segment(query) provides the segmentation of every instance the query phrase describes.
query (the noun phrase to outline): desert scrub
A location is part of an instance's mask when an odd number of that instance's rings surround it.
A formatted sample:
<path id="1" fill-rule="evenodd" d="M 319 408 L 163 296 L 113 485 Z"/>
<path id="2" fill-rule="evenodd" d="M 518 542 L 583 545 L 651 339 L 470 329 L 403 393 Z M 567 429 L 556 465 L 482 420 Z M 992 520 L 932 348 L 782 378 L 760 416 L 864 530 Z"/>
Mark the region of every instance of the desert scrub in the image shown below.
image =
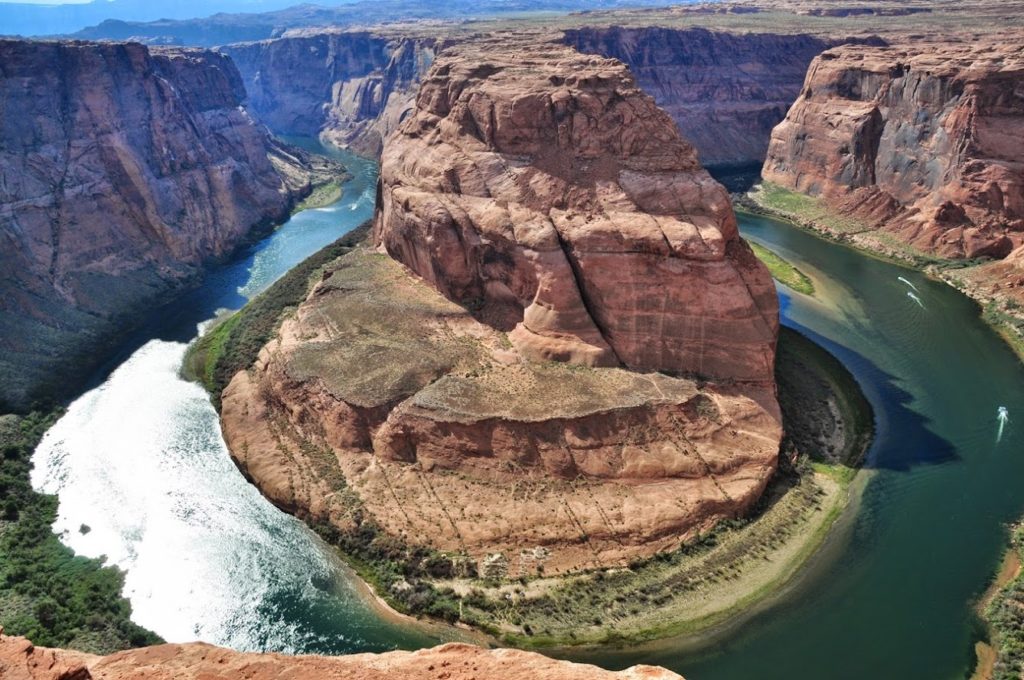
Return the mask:
<path id="1" fill-rule="evenodd" d="M 767 267 L 773 278 L 795 291 L 807 295 L 813 295 L 815 290 L 812 282 L 805 274 L 779 255 L 767 248 L 755 242 L 748 241 L 754 253 Z"/>
<path id="2" fill-rule="evenodd" d="M 993 680 L 1016 680 L 1024 675 L 1024 573 L 1016 577 L 998 592 L 984 612 L 990 631 L 992 642 L 997 652 L 997 657 L 992 676 Z M 1012 532 L 1010 550 L 1014 550 L 1024 557 L 1024 525 L 1017 525 Z"/>
<path id="3" fill-rule="evenodd" d="M 982 315 L 983 320 L 994 328 L 999 334 L 1011 347 L 1018 356 L 1024 359 L 1024 318 L 1018 304 L 1012 300 L 1007 300 L 1002 303 L 994 300 L 985 304 Z"/>
<path id="4" fill-rule="evenodd" d="M 305 260 L 287 273 L 265 291 L 248 302 L 241 311 L 222 321 L 193 343 L 184 362 L 186 377 L 199 381 L 210 393 L 215 405 L 219 405 L 221 393 L 235 373 L 252 365 L 261 348 L 274 336 L 286 311 L 296 306 L 305 298 L 309 290 L 311 278 L 326 264 L 348 252 L 369 234 L 369 226 L 367 222 Z"/>
<path id="5" fill-rule="evenodd" d="M 162 642 L 157 636 L 131 622 L 131 606 L 121 595 L 123 575 L 117 568 L 103 566 L 102 561 L 74 555 L 51 530 L 57 511 L 57 497 L 34 492 L 30 483 L 31 455 L 43 434 L 59 417 L 59 411 L 22 416 L 0 415 L 0 498 L 4 499 L 0 513 L 0 623 L 6 634 L 25 636 L 37 645 L 70 648 L 98 654 L 108 654 L 122 649 Z"/>
<path id="6" fill-rule="evenodd" d="M 762 182 L 750 195 L 755 202 L 762 207 L 800 221 L 813 223 L 840 234 L 851 234 L 866 230 L 867 226 L 859 220 L 841 215 L 831 210 L 819 199 L 787 189 L 769 182 Z"/>

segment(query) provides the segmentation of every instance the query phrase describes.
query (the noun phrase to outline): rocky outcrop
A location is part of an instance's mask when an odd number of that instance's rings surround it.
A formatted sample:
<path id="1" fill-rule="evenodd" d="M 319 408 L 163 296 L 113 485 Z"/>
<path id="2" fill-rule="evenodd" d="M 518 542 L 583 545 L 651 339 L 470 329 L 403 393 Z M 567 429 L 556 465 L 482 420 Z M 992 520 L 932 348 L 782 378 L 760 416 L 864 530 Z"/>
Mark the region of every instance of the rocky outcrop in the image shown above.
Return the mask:
<path id="1" fill-rule="evenodd" d="M 519 351 L 533 358 L 771 384 L 778 307 L 770 276 L 739 236 L 727 192 L 702 169 L 693 148 L 618 60 L 586 56 L 552 43 L 534 47 L 495 42 L 470 43 L 447 51 L 421 86 L 416 111 L 388 143 L 381 164 L 381 194 L 375 226 L 376 242 L 451 299 L 476 308 L 478 317 L 505 331 Z"/>
<path id="2" fill-rule="evenodd" d="M 885 234 L 873 240 L 907 244 L 913 251 L 951 258 L 1002 257 L 1024 242 L 1024 59 L 1012 43 L 982 40 L 921 43 L 889 47 L 844 46 L 824 52 L 812 65 L 800 97 L 773 134 L 762 176 L 769 182 L 819 198 L 832 210 L 857 218 L 860 230 Z"/>
<path id="3" fill-rule="evenodd" d="M 814 57 L 840 40 L 806 34 L 738 33 L 734 34 L 697 28 L 680 29 L 659 27 L 630 28 L 611 27 L 571 29 L 565 32 L 565 42 L 582 52 L 616 58 L 628 65 L 640 87 L 654 98 L 657 104 L 672 116 L 684 137 L 696 147 L 703 164 L 759 164 L 763 161 L 772 129 L 781 121 L 799 94 L 808 67 Z"/>
<path id="4" fill-rule="evenodd" d="M 285 218 L 296 196 L 309 191 L 309 179 L 291 171 L 287 182 L 267 155 L 273 154 L 283 169 L 297 161 L 290 151 L 276 150 L 264 128 L 253 123 L 241 107 L 245 95 L 241 79 L 227 58 L 209 52 L 182 50 L 150 50 L 138 44 L 102 44 L 0 40 L 0 269 L 5 273 L 0 285 L 0 374 L 3 384 L 0 408 L 24 408 L 36 399 L 62 395 L 100 357 L 112 332 L 168 290 L 195 276 L 203 262 L 229 254 L 253 229 Z"/>
<path id="5" fill-rule="evenodd" d="M 279 507 L 350 534 L 369 524 L 396 538 L 484 564 L 489 555 L 503 554 L 509 575 L 559 572 L 621 564 L 673 548 L 721 520 L 743 514 L 759 499 L 776 466 L 781 430 L 772 372 L 778 309 L 770 276 L 739 237 L 727 194 L 700 166 L 691 147 L 618 61 L 580 54 L 560 44 L 480 40 L 444 51 L 421 86 L 415 111 L 385 145 L 374 242 L 392 256 L 362 248 L 333 264 L 250 369 L 237 374 L 222 395 L 224 437 L 241 468 Z"/>
<path id="6" fill-rule="evenodd" d="M 318 525 L 329 523 L 344 533 L 366 523 L 416 544 L 481 562 L 490 554 L 503 553 L 512 560 L 510 574 L 534 574 L 538 565 L 533 551 L 542 548 L 545 574 L 618 564 L 673 548 L 723 518 L 741 515 L 759 498 L 776 465 L 781 429 L 771 386 L 741 388 L 652 373 L 530 362 L 510 345 L 505 334 L 480 322 L 392 260 L 363 248 L 329 266 L 322 279 L 249 370 L 237 373 L 222 395 L 222 423 L 225 439 L 240 468 L 275 504 Z"/>
<path id="7" fill-rule="evenodd" d="M 358 31 L 306 32 L 297 31 L 277 39 L 226 46 L 219 49 L 234 60 L 242 74 L 249 96 L 248 108 L 273 130 L 282 134 L 320 136 L 333 143 L 373 157 L 380 154 L 382 142 L 411 110 L 416 86 L 442 44 L 440 40 L 411 37 L 393 37 Z"/>
<path id="8" fill-rule="evenodd" d="M 619 672 L 606 671 L 593 666 L 553 660 L 536 653 L 504 649 L 487 650 L 470 645 L 454 643 L 414 652 L 397 651 L 379 654 L 358 654 L 334 657 L 244 653 L 200 643 L 162 645 L 130 650 L 104 657 L 66 650 L 35 647 L 25 638 L 0 636 L 0 676 L 7 680 L 195 680 L 232 680 L 243 677 L 249 680 L 291 680 L 299 678 L 315 678 L 319 680 L 387 680 L 398 678 L 409 680 L 444 678 L 451 680 L 469 680 L 473 678 L 503 678 L 507 680 L 649 680 L 682 680 L 675 673 L 653 666 L 635 666 Z"/>

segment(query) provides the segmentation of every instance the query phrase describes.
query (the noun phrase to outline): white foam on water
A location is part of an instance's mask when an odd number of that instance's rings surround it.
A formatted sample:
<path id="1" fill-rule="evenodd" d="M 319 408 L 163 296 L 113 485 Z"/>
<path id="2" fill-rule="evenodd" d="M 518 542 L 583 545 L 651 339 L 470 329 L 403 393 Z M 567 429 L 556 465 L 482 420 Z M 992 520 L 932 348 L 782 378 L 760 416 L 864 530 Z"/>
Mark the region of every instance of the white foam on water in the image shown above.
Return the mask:
<path id="1" fill-rule="evenodd" d="M 292 598 L 320 597 L 312 579 L 330 579 L 336 566 L 306 529 L 265 501 L 234 467 L 220 433 L 217 415 L 202 388 L 177 377 L 187 345 L 155 340 L 141 347 L 100 386 L 75 401 L 61 420 L 46 435 L 34 455 L 33 485 L 41 491 L 59 494 L 59 514 L 54 528 L 75 552 L 92 557 L 103 556 L 126 571 L 125 595 L 133 602 L 134 620 L 172 642 L 199 639 L 240 649 L 301 650 L 305 645 L 297 627 L 274 615 L 271 598 L 286 589 Z M 83 523 L 91 528 L 86 534 L 79 530 Z"/>

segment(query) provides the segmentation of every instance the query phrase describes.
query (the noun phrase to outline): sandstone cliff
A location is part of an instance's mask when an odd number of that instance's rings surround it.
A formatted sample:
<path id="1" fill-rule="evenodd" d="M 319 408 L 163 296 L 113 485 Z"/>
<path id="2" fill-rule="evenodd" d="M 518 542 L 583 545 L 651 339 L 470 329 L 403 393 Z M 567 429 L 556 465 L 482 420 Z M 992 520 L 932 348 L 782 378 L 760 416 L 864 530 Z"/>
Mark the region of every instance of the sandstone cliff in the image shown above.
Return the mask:
<path id="1" fill-rule="evenodd" d="M 783 122 L 774 130 L 763 172 L 765 180 L 821 199 L 830 209 L 856 218 L 847 231 L 869 233 L 853 237 L 871 247 L 901 253 L 901 243 L 910 247 L 909 253 L 926 253 L 948 258 L 1002 257 L 1024 242 L 1024 60 L 1012 40 L 1000 43 L 983 39 L 887 47 L 844 46 L 824 52 L 810 67 L 803 91 Z"/>
<path id="2" fill-rule="evenodd" d="M 389 142 L 381 163 L 381 194 L 375 226 L 376 242 L 451 299 L 478 308 L 478 317 L 507 332 L 518 349 L 530 357 L 771 384 L 778 309 L 771 278 L 739 236 L 727 193 L 701 168 L 694 150 L 619 61 L 581 55 L 556 45 L 499 47 L 498 41 L 467 44 L 448 51 L 421 86 L 416 111 Z"/>
<path id="3" fill-rule="evenodd" d="M 672 548 L 722 519 L 743 514 L 757 501 L 776 467 L 781 430 L 772 374 L 778 310 L 771 278 L 738 235 L 727 194 L 699 165 L 693 149 L 618 61 L 582 55 L 560 44 L 480 40 L 444 51 L 421 86 L 415 111 L 385 145 L 375 239 L 394 259 L 364 248 L 334 262 L 249 371 L 238 372 L 222 395 L 224 436 L 241 468 L 280 507 L 363 540 L 368 529 L 485 565 L 487 556 L 501 552 L 511 575 L 620 564 Z"/>
<path id="4" fill-rule="evenodd" d="M 379 155 L 384 140 L 412 108 L 415 88 L 442 43 L 433 39 L 410 37 L 392 37 L 360 31 L 309 32 L 296 31 L 277 39 L 231 45 L 219 49 L 236 63 L 244 79 L 249 96 L 248 108 L 277 133 L 312 136 L 321 135 L 328 141 L 371 156 Z"/>
<path id="5" fill-rule="evenodd" d="M 553 660 L 536 653 L 502 649 L 488 650 L 463 644 L 450 644 L 415 652 L 394 652 L 333 657 L 243 653 L 199 643 L 162 645 L 131 650 L 103 657 L 65 650 L 38 648 L 23 638 L 0 636 L 0 676 L 6 680 L 194 680 L 296 680 L 303 678 L 321 680 L 410 680 L 444 678 L 451 680 L 469 680 L 473 678 L 499 678 L 513 680 L 682 680 L 675 673 L 653 666 L 635 666 L 620 672 L 606 671 L 593 666 Z"/>
<path id="6" fill-rule="evenodd" d="M 672 116 L 684 137 L 696 147 L 704 164 L 762 163 L 772 129 L 780 122 L 799 94 L 807 69 L 813 58 L 839 41 L 807 34 L 739 33 L 733 34 L 700 28 L 678 29 L 658 27 L 640 28 L 609 27 L 572 29 L 565 32 L 565 42 L 582 52 L 616 58 L 626 63 L 634 74 L 638 85 Z"/>
<path id="7" fill-rule="evenodd" d="M 203 261 L 229 254 L 254 227 L 284 219 L 296 195 L 309 190 L 308 179 L 289 169 L 287 182 L 267 155 L 274 151 L 269 135 L 240 108 L 245 95 L 241 79 L 227 58 L 204 51 L 150 50 L 137 44 L 102 44 L 0 40 L 0 267 L 5 273 L 0 285 L 0 372 L 4 385 L 0 398 L 0 409 L 28 406 L 34 399 L 64 394 L 92 363 L 101 358 L 112 331 L 168 290 L 195 275 Z M 275 153 L 282 170 L 296 162 L 287 152 Z"/>

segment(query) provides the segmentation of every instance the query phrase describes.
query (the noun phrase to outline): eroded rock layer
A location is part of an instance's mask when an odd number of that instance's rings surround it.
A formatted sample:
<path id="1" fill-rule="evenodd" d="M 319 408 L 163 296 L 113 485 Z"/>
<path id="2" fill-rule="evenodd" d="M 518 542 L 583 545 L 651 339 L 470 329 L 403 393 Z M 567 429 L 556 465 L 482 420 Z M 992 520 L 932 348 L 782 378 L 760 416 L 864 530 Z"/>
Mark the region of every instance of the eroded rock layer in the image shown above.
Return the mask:
<path id="1" fill-rule="evenodd" d="M 649 666 L 635 666 L 619 672 L 606 671 L 594 666 L 554 660 L 535 653 L 504 649 L 488 650 L 469 645 L 453 643 L 414 652 L 397 651 L 380 654 L 359 654 L 335 657 L 242 653 L 201 643 L 169 644 L 130 650 L 104 657 L 66 650 L 35 647 L 25 638 L 0 636 L 0 676 L 6 680 L 183 680 L 296 680 L 303 678 L 322 680 L 410 680 L 444 678 L 451 680 L 469 680 L 473 678 L 499 678 L 513 680 L 680 680 L 680 676 L 661 668 Z"/>
<path id="2" fill-rule="evenodd" d="M 565 32 L 565 42 L 580 51 L 616 58 L 627 64 L 640 86 L 675 120 L 683 136 L 697 148 L 703 165 L 759 163 L 763 161 L 772 129 L 781 121 L 800 92 L 807 69 L 813 58 L 839 40 L 804 34 L 728 33 L 697 28 L 679 29 L 657 27 L 639 28 L 611 27 L 572 29 Z"/>
<path id="3" fill-rule="evenodd" d="M 740 238 L 727 192 L 700 167 L 693 147 L 682 138 L 672 120 L 639 89 L 626 67 L 617 60 L 582 55 L 558 44 L 514 44 L 505 39 L 459 45 L 443 53 L 420 88 L 416 110 L 386 145 L 381 164 L 381 193 L 375 225 L 375 241 L 452 300 L 475 309 L 479 318 L 510 333 L 511 342 L 527 357 L 717 378 L 771 384 L 778 308 L 771 277 Z"/>
<path id="4" fill-rule="evenodd" d="M 727 194 L 697 163 L 693 149 L 618 61 L 582 55 L 558 43 L 480 41 L 448 50 L 439 57 L 420 89 L 416 110 L 385 145 L 374 240 L 379 253 L 364 247 L 334 262 L 249 371 L 238 372 L 222 395 L 222 426 L 232 453 L 248 476 L 279 506 L 345 533 L 367 526 L 481 565 L 496 553 L 513 574 L 555 573 L 624 563 L 673 548 L 723 519 L 742 515 L 759 499 L 776 466 L 781 430 L 772 372 L 778 309 L 771 279 L 738 235 Z"/>
<path id="5" fill-rule="evenodd" d="M 295 31 L 273 40 L 225 46 L 219 49 L 234 60 L 243 76 L 249 95 L 249 108 L 275 131 L 282 134 L 320 136 L 331 142 L 371 156 L 379 155 L 383 141 L 411 110 L 416 86 L 443 42 L 435 39 L 411 37 L 390 37 L 370 32 L 348 31 Z"/>
<path id="6" fill-rule="evenodd" d="M 1016 40 L 997 42 L 983 39 L 887 47 L 845 46 L 824 52 L 810 67 L 803 91 L 783 122 L 774 130 L 762 176 L 769 182 L 823 199 L 832 209 L 861 219 L 864 229 L 878 229 L 917 251 L 951 258 L 1002 257 L 1024 242 L 1024 60 Z"/>
<path id="7" fill-rule="evenodd" d="M 140 45 L 42 42 L 0 40 L 0 271 L 0 375 L 3 379 L 0 408 L 27 407 L 34 399 L 61 393 L 74 376 L 103 355 L 101 344 L 124 317 L 139 314 L 141 305 L 195 274 L 202 262 L 228 254 L 254 227 L 285 218 L 296 195 L 310 189 L 302 179 L 286 180 L 267 156 L 273 149 L 270 137 L 241 108 L 245 92 L 237 71 L 225 57 L 204 51 L 148 49 Z M 292 163 L 284 154 L 279 162 Z"/>
<path id="8" fill-rule="evenodd" d="M 222 395 L 222 429 L 234 457 L 250 479 L 277 505 L 317 523 L 329 522 L 343 532 L 367 521 L 409 541 L 477 561 L 498 552 L 509 560 L 511 573 L 534 573 L 540 563 L 548 573 L 621 563 L 671 548 L 721 519 L 740 515 L 758 499 L 775 467 L 781 433 L 775 397 L 769 385 L 744 389 L 616 368 L 575 367 L 560 363 L 531 363 L 511 347 L 505 334 L 480 322 L 391 259 L 362 248 L 336 261 L 249 371 L 238 372 Z"/>

